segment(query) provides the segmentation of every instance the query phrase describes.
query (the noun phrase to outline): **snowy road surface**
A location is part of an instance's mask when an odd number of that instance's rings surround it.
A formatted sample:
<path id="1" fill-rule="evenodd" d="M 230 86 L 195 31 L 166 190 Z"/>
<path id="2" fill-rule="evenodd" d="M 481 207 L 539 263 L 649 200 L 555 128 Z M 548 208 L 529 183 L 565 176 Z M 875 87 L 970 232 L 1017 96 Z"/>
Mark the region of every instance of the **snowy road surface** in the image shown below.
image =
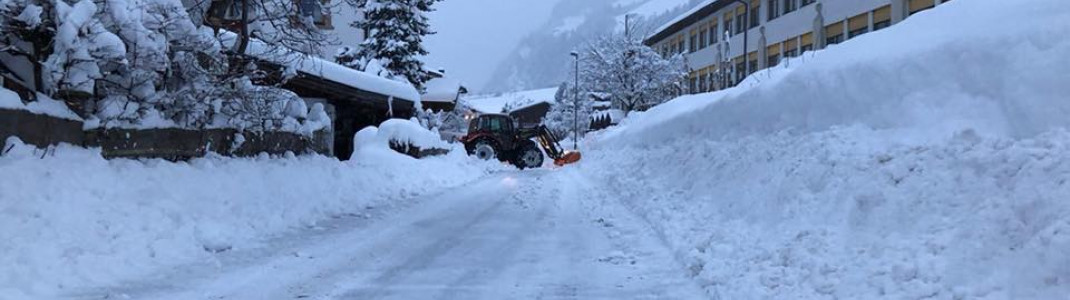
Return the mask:
<path id="1" fill-rule="evenodd" d="M 217 262 L 177 268 L 173 271 L 119 286 L 79 292 L 74 298 L 89 299 L 536 299 L 690 299 L 705 298 L 697 285 L 688 279 L 682 269 L 661 245 L 639 230 L 619 228 L 586 209 L 577 184 L 563 184 L 568 176 L 553 176 L 552 170 L 499 174 L 462 188 L 421 199 L 402 207 L 383 209 L 368 209 L 369 215 L 341 218 L 312 229 L 268 242 L 260 249 L 236 250 L 219 254 Z"/>

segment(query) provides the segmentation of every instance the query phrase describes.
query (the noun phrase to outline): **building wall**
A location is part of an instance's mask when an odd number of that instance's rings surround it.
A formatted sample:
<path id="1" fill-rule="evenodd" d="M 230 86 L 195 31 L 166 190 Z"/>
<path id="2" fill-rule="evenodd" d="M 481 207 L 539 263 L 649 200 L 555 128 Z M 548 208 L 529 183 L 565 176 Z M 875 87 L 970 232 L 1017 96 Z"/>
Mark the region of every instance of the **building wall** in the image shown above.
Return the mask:
<path id="1" fill-rule="evenodd" d="M 728 76 L 731 81 L 737 81 L 745 77 L 738 64 L 749 63 L 751 72 L 775 65 L 786 55 L 801 55 L 808 45 L 814 49 L 824 49 L 827 37 L 842 36 L 841 42 L 854 37 L 850 35 L 851 31 L 868 33 L 877 30 L 881 20 L 886 19 L 892 24 L 897 23 L 913 12 L 933 7 L 949 0 L 821 0 L 802 6 L 802 0 L 777 0 L 780 16 L 769 21 L 769 0 L 751 0 L 752 6 L 757 8 L 758 26 L 747 30 L 747 56 L 745 61 L 743 51 L 744 35 L 736 30 L 739 17 L 746 10 L 742 4 L 733 3 L 660 41 L 650 41 L 654 49 L 666 55 L 681 52 L 685 54 L 696 88 L 701 92 L 716 89 L 717 84 L 710 82 L 712 75 L 720 69 L 722 61 L 731 60 Z M 794 1 L 796 9 L 789 13 L 783 13 L 783 1 Z M 718 33 L 715 37 L 708 35 L 714 27 Z M 730 30 L 731 36 L 726 40 L 723 33 Z M 726 27 L 725 20 L 731 20 L 731 26 Z M 704 77 L 707 81 L 705 85 L 701 84 Z M 770 56 L 775 56 L 776 60 L 770 60 Z M 699 36 L 704 32 L 707 36 Z"/>

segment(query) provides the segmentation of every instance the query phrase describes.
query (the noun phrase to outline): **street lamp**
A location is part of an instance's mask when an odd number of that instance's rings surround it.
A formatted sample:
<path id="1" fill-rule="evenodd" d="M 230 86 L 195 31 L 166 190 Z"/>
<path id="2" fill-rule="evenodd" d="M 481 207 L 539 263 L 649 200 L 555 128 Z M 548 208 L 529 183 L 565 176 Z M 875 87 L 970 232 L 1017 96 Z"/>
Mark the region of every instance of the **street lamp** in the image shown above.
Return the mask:
<path id="1" fill-rule="evenodd" d="M 579 99 L 579 92 L 578 88 L 579 84 L 579 53 L 574 51 L 569 54 L 574 57 L 575 63 L 575 75 L 574 96 L 574 105 L 573 109 L 574 115 L 574 132 L 573 136 L 574 144 L 574 149 L 578 149 L 578 121 Z"/>

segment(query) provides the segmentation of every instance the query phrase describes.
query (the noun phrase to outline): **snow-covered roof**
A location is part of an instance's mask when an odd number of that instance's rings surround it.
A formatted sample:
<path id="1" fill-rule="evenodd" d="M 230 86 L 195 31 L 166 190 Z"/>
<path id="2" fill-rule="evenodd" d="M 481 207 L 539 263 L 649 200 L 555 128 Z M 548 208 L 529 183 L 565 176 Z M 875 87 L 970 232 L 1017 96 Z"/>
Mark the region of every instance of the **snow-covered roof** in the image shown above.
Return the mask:
<path id="1" fill-rule="evenodd" d="M 327 60 L 319 57 L 301 53 L 282 47 L 271 47 L 261 40 L 252 39 L 246 51 L 248 55 L 274 63 L 285 65 L 294 64 L 298 71 L 358 89 L 391 97 L 400 100 L 413 102 L 420 101 L 420 94 L 412 84 L 406 82 L 396 81 L 353 69 Z M 237 34 L 230 32 L 223 32 L 220 38 L 224 45 L 231 48 L 237 40 Z"/>
<path id="2" fill-rule="evenodd" d="M 462 86 L 461 81 L 447 77 L 433 78 L 425 84 L 425 93 L 422 95 L 421 102 L 438 102 L 442 103 L 455 102 L 459 95 Z"/>
<path id="3" fill-rule="evenodd" d="M 706 17 L 715 13 L 722 8 L 734 2 L 731 0 L 704 0 L 690 10 L 684 13 L 661 26 L 645 39 L 645 43 L 650 45 L 666 38 L 672 34 L 683 29 L 692 24 Z"/>
<path id="4" fill-rule="evenodd" d="M 479 96 L 467 99 L 468 106 L 477 111 L 483 113 L 502 113 L 504 108 L 508 106 L 512 108 L 513 111 L 525 108 L 541 103 L 554 103 L 558 87 L 542 89 L 506 93 L 498 95 L 479 98 Z"/>

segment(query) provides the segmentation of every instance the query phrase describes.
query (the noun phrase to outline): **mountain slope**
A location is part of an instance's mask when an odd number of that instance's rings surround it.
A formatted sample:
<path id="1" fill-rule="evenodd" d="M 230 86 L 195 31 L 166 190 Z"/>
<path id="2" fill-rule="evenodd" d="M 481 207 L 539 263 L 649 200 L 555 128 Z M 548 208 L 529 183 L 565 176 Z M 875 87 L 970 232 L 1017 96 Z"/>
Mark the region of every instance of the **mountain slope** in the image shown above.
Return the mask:
<path id="1" fill-rule="evenodd" d="M 493 78 L 483 90 L 489 92 L 498 92 L 533 89 L 557 85 L 568 77 L 572 59 L 569 55 L 571 51 L 585 42 L 604 34 L 623 31 L 624 15 L 632 14 L 631 21 L 638 22 L 644 28 L 655 28 L 673 17 L 697 4 L 695 0 L 591 0 L 589 1 L 561 1 L 554 9 L 548 22 L 527 36 L 516 49 L 497 69 Z M 636 34 L 646 34 L 645 30 Z"/>

